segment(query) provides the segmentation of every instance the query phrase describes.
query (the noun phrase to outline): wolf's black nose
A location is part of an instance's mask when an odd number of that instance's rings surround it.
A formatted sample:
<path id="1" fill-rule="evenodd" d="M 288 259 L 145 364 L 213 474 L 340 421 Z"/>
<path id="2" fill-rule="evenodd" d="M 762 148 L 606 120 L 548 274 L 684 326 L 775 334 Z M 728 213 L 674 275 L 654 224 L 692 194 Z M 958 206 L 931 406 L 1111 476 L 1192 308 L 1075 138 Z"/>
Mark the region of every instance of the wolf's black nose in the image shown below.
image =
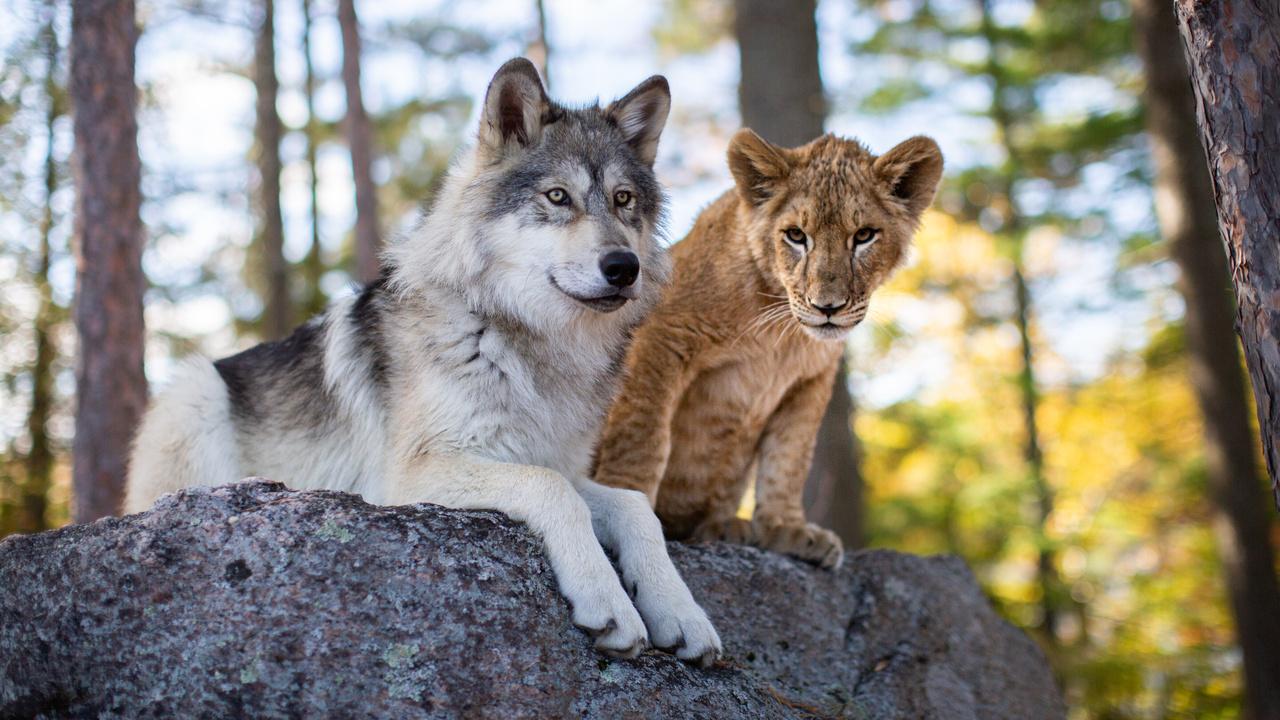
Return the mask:
<path id="1" fill-rule="evenodd" d="M 615 251 L 605 254 L 600 261 L 600 269 L 607 282 L 616 287 L 623 288 L 631 285 L 635 282 L 640 270 L 639 260 L 634 253 L 627 251 Z"/>

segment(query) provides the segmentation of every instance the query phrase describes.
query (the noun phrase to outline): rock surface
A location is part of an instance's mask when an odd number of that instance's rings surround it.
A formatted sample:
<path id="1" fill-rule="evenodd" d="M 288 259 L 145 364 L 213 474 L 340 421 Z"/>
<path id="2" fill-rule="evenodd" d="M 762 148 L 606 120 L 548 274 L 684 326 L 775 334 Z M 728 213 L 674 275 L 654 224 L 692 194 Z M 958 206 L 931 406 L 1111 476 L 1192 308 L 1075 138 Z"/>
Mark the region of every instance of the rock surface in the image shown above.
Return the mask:
<path id="1" fill-rule="evenodd" d="M 670 545 L 673 558 L 724 638 L 727 658 L 703 671 L 654 650 L 633 661 L 613 661 L 592 651 L 590 640 L 573 625 L 536 540 L 520 526 L 495 513 L 449 511 L 433 506 L 377 507 L 336 492 L 291 492 L 274 483 L 247 482 L 167 496 L 151 512 L 0 541 L 0 717 L 194 717 L 783 718 L 822 717 L 968 720 L 1062 718 L 1065 712 L 1045 660 L 1030 639 L 995 616 L 966 567 L 957 559 L 912 557 L 883 551 L 853 553 L 836 573 L 819 570 L 780 556 L 743 547 Z"/>

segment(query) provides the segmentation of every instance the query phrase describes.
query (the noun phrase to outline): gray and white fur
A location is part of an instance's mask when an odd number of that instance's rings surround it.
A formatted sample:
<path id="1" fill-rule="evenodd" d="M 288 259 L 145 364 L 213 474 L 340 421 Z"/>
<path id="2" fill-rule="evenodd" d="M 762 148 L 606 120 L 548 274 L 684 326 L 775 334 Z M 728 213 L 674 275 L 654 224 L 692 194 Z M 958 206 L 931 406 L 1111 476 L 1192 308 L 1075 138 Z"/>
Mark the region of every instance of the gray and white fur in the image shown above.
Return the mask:
<path id="1" fill-rule="evenodd" d="M 671 649 L 682 659 L 707 664 L 720 653 L 720 638 L 669 560 L 658 521 L 641 493 L 599 486 L 588 479 L 591 454 L 615 387 L 631 330 L 649 313 L 670 270 L 656 236 L 665 200 L 651 168 L 671 101 L 665 79 L 654 76 L 608 107 L 565 108 L 549 100 L 531 63 L 520 58 L 504 64 L 488 86 L 476 144 L 456 162 L 418 229 L 386 250 L 383 278 L 279 340 L 215 362 L 189 360 L 148 411 L 134 446 L 126 502 L 128 513 L 146 509 L 163 493 L 194 485 L 216 485 L 255 475 L 278 479 L 295 488 L 347 490 L 379 504 L 434 503 L 453 508 L 499 510 L 539 534 L 576 624 L 595 635 L 598 649 L 618 656 L 633 657 L 648 644 Z M 613 550 L 634 603 L 605 555 Z"/>

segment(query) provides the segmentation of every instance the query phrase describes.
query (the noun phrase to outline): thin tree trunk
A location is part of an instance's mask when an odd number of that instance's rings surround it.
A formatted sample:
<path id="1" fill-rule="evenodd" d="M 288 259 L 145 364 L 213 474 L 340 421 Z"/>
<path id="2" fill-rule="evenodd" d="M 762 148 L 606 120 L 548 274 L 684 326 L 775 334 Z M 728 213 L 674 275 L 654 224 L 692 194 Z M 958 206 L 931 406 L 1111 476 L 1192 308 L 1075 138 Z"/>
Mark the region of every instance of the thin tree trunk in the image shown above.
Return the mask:
<path id="1" fill-rule="evenodd" d="M 265 339 L 276 339 L 286 336 L 292 325 L 288 276 L 288 266 L 283 253 L 283 227 L 280 192 L 282 124 L 277 109 L 279 85 L 275 67 L 274 14 L 274 0 L 260 0 L 255 42 L 254 81 L 257 96 L 255 125 L 256 161 L 259 178 L 257 197 L 259 217 L 258 239 L 262 257 L 265 286 L 262 332 Z"/>
<path id="2" fill-rule="evenodd" d="M 793 0 L 784 3 L 773 0 L 735 0 L 734 29 L 740 52 L 739 105 L 743 123 L 771 142 L 786 146 L 800 146 L 822 134 L 827 109 L 819 63 L 815 0 Z M 854 406 L 847 387 L 843 363 L 821 427 L 805 492 L 808 519 L 835 530 L 848 548 L 861 547 L 862 480 L 850 422 Z"/>
<path id="3" fill-rule="evenodd" d="M 853 430 L 853 422 L 855 410 L 847 384 L 848 375 L 847 358 L 842 358 L 831 399 L 820 426 L 814 458 L 805 489 L 805 506 L 809 518 L 837 533 L 847 548 L 859 548 L 865 544 L 862 513 L 864 485 L 860 468 L 861 450 Z"/>
<path id="4" fill-rule="evenodd" d="M 50 4 L 48 20 L 43 30 L 46 67 L 44 88 L 47 105 L 45 120 L 44 198 L 39 231 L 39 256 L 35 279 L 38 296 L 38 303 L 34 325 L 35 356 L 32 371 L 32 395 L 27 427 L 31 446 L 25 459 L 26 475 L 15 529 L 19 532 L 34 533 L 48 528 L 47 511 L 48 495 L 52 482 L 53 454 L 47 427 L 53 405 L 53 362 L 57 352 L 51 334 L 56 312 L 49 281 L 51 258 L 51 237 L 54 220 L 52 198 L 57 188 L 57 165 L 54 151 L 56 122 L 60 114 L 59 90 L 57 83 L 59 48 L 56 26 L 56 5 Z"/>
<path id="5" fill-rule="evenodd" d="M 379 254 L 381 250 L 376 189 L 372 176 L 373 146 L 371 125 L 364 106 L 361 85 L 361 44 L 358 21 L 353 0 L 339 0 L 339 18 L 343 41 L 343 77 L 346 94 L 347 107 L 344 129 L 351 154 L 356 195 L 357 214 L 355 232 L 356 254 L 356 273 L 361 282 L 370 282 L 376 279 L 380 270 Z"/>
<path id="6" fill-rule="evenodd" d="M 1280 3 L 1270 0 L 1207 2 L 1176 1 L 1178 20 L 1189 63 L 1201 141 L 1206 152 L 1221 234 L 1225 244 L 1238 304 L 1236 320 L 1253 386 L 1264 452 L 1276 504 L 1280 508 L 1280 239 L 1280 67 Z M 1272 676 L 1272 687 L 1280 686 Z"/>
<path id="7" fill-rule="evenodd" d="M 137 36 L 134 0 L 79 0 L 73 4 L 70 84 L 74 107 L 77 249 L 77 290 L 75 314 L 78 338 L 76 433 L 73 448 L 74 519 L 80 523 L 116 513 L 122 496 L 131 437 L 145 408 L 147 389 L 143 368 L 144 342 L 143 301 L 145 281 L 141 266 L 144 235 L 140 215 L 141 195 L 136 116 L 135 51 Z"/>
<path id="8" fill-rule="evenodd" d="M 988 74 L 994 84 L 990 114 L 996 127 L 998 138 L 1008 158 L 1007 169 L 998 180 L 998 192 L 1005 202 L 1002 236 L 1009 242 L 1012 267 L 1011 279 L 1014 291 L 1014 320 L 1020 339 L 1019 391 L 1021 398 L 1024 439 L 1023 454 L 1030 486 L 1036 501 L 1036 526 L 1038 537 L 1037 577 L 1041 593 L 1041 615 L 1040 628 L 1046 641 L 1052 646 L 1058 643 L 1060 619 L 1059 612 L 1063 596 L 1053 548 L 1047 536 L 1047 524 L 1053 509 L 1053 492 L 1045 473 L 1037 420 L 1039 397 L 1034 362 L 1035 351 L 1031 331 L 1034 313 L 1034 304 L 1023 269 L 1025 222 L 1018 208 L 1013 185 L 1019 174 L 1019 152 L 1012 139 L 1013 118 L 1006 101 L 1007 86 L 998 35 L 991 16 L 991 0 L 981 0 L 982 32 L 988 47 Z"/>
<path id="9" fill-rule="evenodd" d="M 1280 590 L 1277 586 L 1270 523 L 1257 462 L 1236 336 L 1232 328 L 1234 313 L 1227 262 L 1219 236 L 1212 186 L 1204 162 L 1193 111 L 1195 103 L 1180 46 L 1170 42 L 1178 28 L 1172 6 L 1164 0 L 1133 0 L 1135 28 L 1146 75 L 1146 119 L 1155 171 L 1156 216 L 1180 270 L 1180 289 L 1186 303 L 1185 320 L 1192 382 L 1204 422 L 1205 461 L 1214 509 L 1214 524 L 1227 588 L 1243 656 L 1246 706 L 1253 718 L 1280 718 Z"/>
<path id="10" fill-rule="evenodd" d="M 540 71 L 546 90 L 551 91 L 551 79 L 549 69 L 551 52 L 548 39 L 547 15 L 544 0 L 535 0 L 536 26 L 536 35 L 527 52 L 530 59 Z"/>
<path id="11" fill-rule="evenodd" d="M 1036 524 L 1038 536 L 1037 574 L 1041 588 L 1042 629 L 1051 643 L 1057 643 L 1060 623 L 1059 612 L 1061 580 L 1057 571 L 1054 551 L 1047 534 L 1047 525 L 1053 511 L 1054 496 L 1044 470 L 1043 452 L 1040 445 L 1037 418 L 1039 402 L 1038 386 L 1034 370 L 1034 348 L 1030 328 L 1033 307 L 1023 268 L 1023 244 L 1020 235 L 1012 269 L 1015 293 L 1015 317 L 1020 339 L 1020 356 L 1019 389 L 1022 397 L 1024 433 L 1024 456 L 1036 503 Z M 1013 199 L 1010 188 L 1009 201 L 1012 207 Z"/>
<path id="12" fill-rule="evenodd" d="M 303 20 L 303 50 L 305 63 L 304 92 L 307 110 L 307 119 L 304 131 L 306 142 L 306 158 L 309 174 L 309 194 L 311 229 L 311 245 L 303 267 L 306 284 L 306 297 L 303 309 L 303 320 L 324 310 L 326 299 L 320 284 L 324 269 L 320 232 L 320 212 L 318 202 L 318 130 L 314 103 L 316 78 L 311 43 L 313 20 L 312 0 L 302 0 Z"/>

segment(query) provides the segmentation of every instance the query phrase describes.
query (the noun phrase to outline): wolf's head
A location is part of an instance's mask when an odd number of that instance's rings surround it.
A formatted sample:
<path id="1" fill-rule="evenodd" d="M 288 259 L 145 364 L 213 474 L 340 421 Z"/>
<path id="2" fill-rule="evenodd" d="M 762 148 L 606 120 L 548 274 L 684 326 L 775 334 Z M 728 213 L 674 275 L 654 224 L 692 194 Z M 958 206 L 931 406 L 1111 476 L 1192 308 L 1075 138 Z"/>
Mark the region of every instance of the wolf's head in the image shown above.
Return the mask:
<path id="1" fill-rule="evenodd" d="M 924 136 L 911 137 L 878 158 L 857 142 L 827 135 L 792 150 L 772 145 L 748 129 L 736 133 L 729 146 L 729 163 L 745 213 L 752 255 L 762 274 L 784 291 L 792 315 L 812 337 L 837 341 L 866 316 L 871 293 L 882 284 L 904 260 L 922 214 L 933 199 L 944 165 L 938 144 Z"/>
<path id="2" fill-rule="evenodd" d="M 670 105 L 669 85 L 663 77 L 653 76 L 607 107 L 566 108 L 549 100 L 533 64 L 521 58 L 504 63 L 490 82 L 484 102 L 476 144 L 456 165 L 415 242 L 432 257 L 419 271 L 487 295 L 504 310 L 526 318 L 531 314 L 567 317 L 609 314 L 631 305 L 636 318 L 651 304 L 668 273 L 666 256 L 654 237 L 664 215 L 664 196 L 652 167 Z M 548 305 L 562 305 L 563 313 L 547 313 Z"/>

